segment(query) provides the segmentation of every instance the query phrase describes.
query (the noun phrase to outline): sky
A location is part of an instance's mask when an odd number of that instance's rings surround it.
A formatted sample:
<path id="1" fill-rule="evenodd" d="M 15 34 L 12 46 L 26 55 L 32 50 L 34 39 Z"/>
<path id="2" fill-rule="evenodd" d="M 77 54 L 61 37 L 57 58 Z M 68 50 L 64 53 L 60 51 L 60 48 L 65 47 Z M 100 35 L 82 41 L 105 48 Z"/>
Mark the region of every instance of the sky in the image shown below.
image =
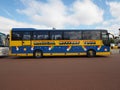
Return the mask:
<path id="1" fill-rule="evenodd" d="M 119 12 L 120 6 L 120 0 L 0 0 L 0 32 L 2 32 L 8 34 L 12 28 L 33 28 L 40 29 L 44 28 L 48 29 L 52 29 L 53 27 L 57 29 L 106 29 L 111 33 L 115 35 L 119 35 L 120 21 L 120 10 Z"/>

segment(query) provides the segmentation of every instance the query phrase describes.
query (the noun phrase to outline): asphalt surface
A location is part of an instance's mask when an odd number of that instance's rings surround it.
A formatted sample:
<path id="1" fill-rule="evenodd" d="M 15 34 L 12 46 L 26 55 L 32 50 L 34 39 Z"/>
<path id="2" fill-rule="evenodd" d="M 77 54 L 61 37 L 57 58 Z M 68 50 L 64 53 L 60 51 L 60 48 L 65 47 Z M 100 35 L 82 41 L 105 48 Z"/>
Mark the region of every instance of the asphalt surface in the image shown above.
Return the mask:
<path id="1" fill-rule="evenodd" d="M 22 57 L 1 57 L 0 60 L 0 90 L 120 90 L 120 54 L 112 54 L 111 56 L 107 57 L 96 57 L 92 58 L 82 57 L 45 57 L 41 59 L 28 58 Z"/>

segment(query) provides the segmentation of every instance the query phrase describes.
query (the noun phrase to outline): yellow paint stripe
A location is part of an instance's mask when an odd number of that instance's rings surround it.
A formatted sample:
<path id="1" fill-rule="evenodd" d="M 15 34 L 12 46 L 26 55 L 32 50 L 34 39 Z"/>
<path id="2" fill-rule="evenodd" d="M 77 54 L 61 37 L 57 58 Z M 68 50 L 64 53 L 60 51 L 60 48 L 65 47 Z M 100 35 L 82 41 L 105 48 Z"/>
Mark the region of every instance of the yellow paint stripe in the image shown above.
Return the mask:
<path id="1" fill-rule="evenodd" d="M 107 56 L 111 55 L 110 54 L 110 52 L 97 52 L 96 55 Z"/>
<path id="2" fill-rule="evenodd" d="M 43 53 L 43 56 L 50 56 L 52 54 L 50 53 Z"/>
<path id="3" fill-rule="evenodd" d="M 10 54 L 10 56 L 33 56 L 33 54 Z"/>
<path id="4" fill-rule="evenodd" d="M 79 53 L 66 53 L 66 55 L 79 55 Z"/>
<path id="5" fill-rule="evenodd" d="M 86 53 L 80 53 L 80 55 L 86 55 Z"/>
<path id="6" fill-rule="evenodd" d="M 66 54 L 64 53 L 52 53 L 53 56 L 58 55 L 62 56 Z"/>
<path id="7" fill-rule="evenodd" d="M 33 56 L 33 54 L 27 54 L 27 56 Z"/>
<path id="8" fill-rule="evenodd" d="M 75 56 L 73 55 L 79 56 L 86 55 L 86 52 L 82 53 L 43 53 L 43 56 Z M 108 52 L 97 52 L 96 55 L 104 56 L 108 56 L 112 53 Z M 32 53 L 26 54 L 11 54 L 10 52 L 10 56 L 33 56 L 33 54 Z"/>

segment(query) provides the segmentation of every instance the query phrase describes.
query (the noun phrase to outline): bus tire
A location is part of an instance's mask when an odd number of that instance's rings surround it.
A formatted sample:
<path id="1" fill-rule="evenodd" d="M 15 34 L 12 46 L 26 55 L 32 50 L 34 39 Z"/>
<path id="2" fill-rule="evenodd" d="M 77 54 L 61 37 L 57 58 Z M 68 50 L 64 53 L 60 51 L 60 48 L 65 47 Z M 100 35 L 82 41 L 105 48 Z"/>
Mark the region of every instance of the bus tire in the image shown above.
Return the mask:
<path id="1" fill-rule="evenodd" d="M 42 58 L 43 56 L 43 52 L 40 50 L 35 50 L 33 54 L 34 57 L 37 58 Z"/>
<path id="2" fill-rule="evenodd" d="M 88 50 L 87 52 L 87 56 L 90 57 L 95 57 L 96 56 L 96 52 L 93 50 Z"/>

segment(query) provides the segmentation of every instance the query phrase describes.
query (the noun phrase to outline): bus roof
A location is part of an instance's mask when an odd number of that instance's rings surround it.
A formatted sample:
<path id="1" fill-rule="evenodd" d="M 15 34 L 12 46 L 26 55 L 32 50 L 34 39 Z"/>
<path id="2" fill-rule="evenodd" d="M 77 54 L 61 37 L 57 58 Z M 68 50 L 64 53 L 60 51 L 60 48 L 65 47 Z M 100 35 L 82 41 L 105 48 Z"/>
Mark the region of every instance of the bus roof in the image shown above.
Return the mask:
<path id="1" fill-rule="evenodd" d="M 86 30 L 84 31 L 90 31 L 90 30 L 95 31 L 99 30 L 97 31 L 108 31 L 105 29 L 41 29 L 29 28 L 12 28 L 12 31 L 37 31 L 38 30 L 45 31 L 43 30 L 48 31 L 52 31 L 50 30 L 55 31 L 65 31 L 63 30 L 68 31 L 72 30 L 77 31 L 78 30 L 82 31 Z"/>
<path id="2" fill-rule="evenodd" d="M 31 31 L 36 30 L 38 29 L 32 28 L 12 28 L 12 31 Z"/>

